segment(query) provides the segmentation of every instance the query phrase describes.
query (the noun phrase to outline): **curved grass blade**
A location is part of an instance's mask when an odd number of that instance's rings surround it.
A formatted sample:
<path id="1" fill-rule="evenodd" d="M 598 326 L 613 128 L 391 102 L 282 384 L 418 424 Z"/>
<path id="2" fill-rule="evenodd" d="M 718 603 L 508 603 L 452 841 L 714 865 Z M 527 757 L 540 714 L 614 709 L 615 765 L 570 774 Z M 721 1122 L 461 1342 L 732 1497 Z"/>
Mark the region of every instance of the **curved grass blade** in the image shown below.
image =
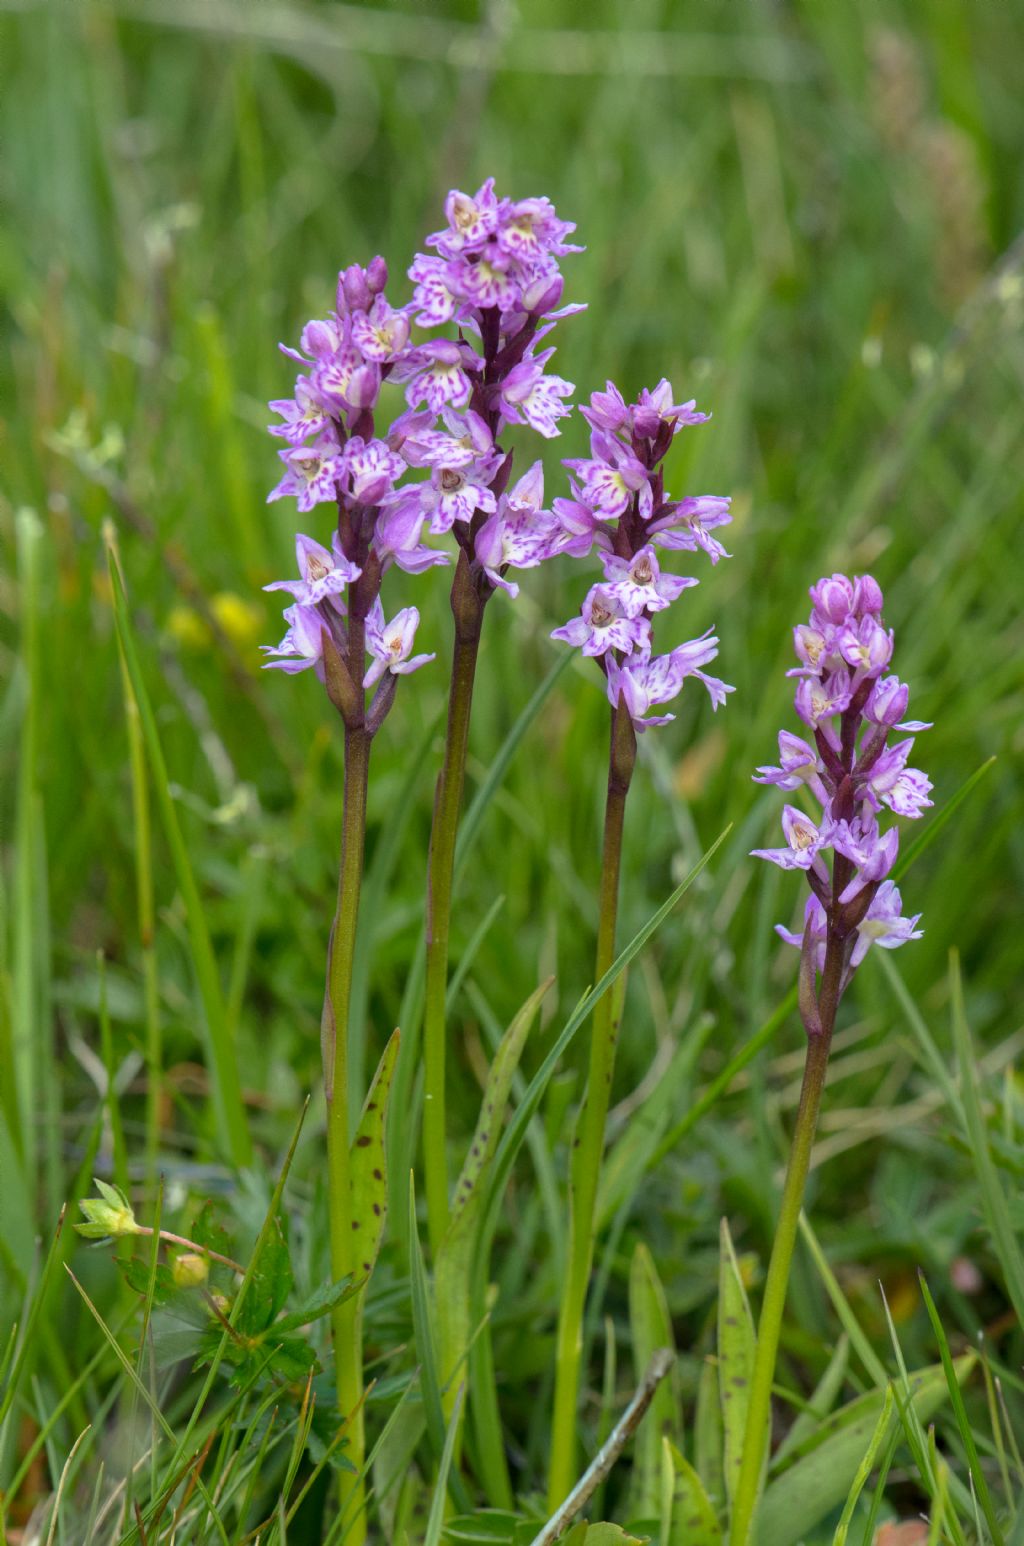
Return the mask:
<path id="1" fill-rule="evenodd" d="M 859 1465 L 833 1538 L 833 1546 L 845 1546 L 853 1513 L 862 1491 L 869 1478 L 879 1452 L 889 1431 L 895 1403 L 892 1386 L 888 1385 L 885 1392 L 882 1410 L 869 1444 Z"/>
<path id="2" fill-rule="evenodd" d="M 192 956 L 204 1012 L 205 1034 L 219 1141 L 236 1168 L 246 1167 L 252 1160 L 252 1144 L 242 1098 L 239 1073 L 207 921 L 172 795 L 156 722 L 143 677 L 124 590 L 113 555 L 108 560 L 116 628 L 123 660 L 131 681 L 152 772 L 152 785 L 185 907 Z"/>
<path id="3" fill-rule="evenodd" d="M 936 1337 L 956 1422 L 967 1456 L 974 1488 L 984 1514 L 994 1546 L 1005 1546 L 1005 1539 L 997 1518 L 960 1388 L 947 1338 L 923 1272 L 919 1272 L 919 1279 L 928 1314 Z"/>
<path id="4" fill-rule="evenodd" d="M 551 1077 L 580 1027 L 587 1019 L 595 1006 L 671 914 L 684 894 L 702 872 L 732 829 L 729 824 L 684 879 L 625 947 L 598 983 L 579 1002 L 528 1086 L 500 1143 L 491 1174 L 484 1213 L 485 1223 L 481 1231 L 478 1248 L 489 1247 L 489 1240 L 496 1222 L 497 1208 L 517 1153 L 524 1140 L 528 1124 L 539 1106 Z"/>

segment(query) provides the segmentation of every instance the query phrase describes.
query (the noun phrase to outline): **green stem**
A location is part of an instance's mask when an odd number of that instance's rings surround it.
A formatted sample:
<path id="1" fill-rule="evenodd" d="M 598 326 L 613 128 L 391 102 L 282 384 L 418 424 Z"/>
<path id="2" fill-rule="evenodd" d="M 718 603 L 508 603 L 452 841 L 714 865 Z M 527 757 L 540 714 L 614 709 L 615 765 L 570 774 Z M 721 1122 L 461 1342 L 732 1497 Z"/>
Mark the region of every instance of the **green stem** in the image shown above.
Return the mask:
<path id="1" fill-rule="evenodd" d="M 844 942 L 829 934 L 818 1005 L 821 1033 L 809 1035 L 803 1080 L 780 1209 L 762 1303 L 742 1457 L 732 1512 L 730 1546 L 749 1546 L 761 1491 L 763 1468 L 769 1441 L 770 1403 L 790 1270 L 823 1091 L 844 967 Z"/>
<path id="2" fill-rule="evenodd" d="M 331 1266 L 335 1281 L 353 1273 L 349 1122 L 348 1059 L 349 1004 L 363 862 L 370 739 L 364 727 L 346 728 L 344 802 L 337 907 L 331 933 L 322 1033 L 325 1086 L 327 1103 L 328 1195 Z M 343 1417 L 353 1413 L 346 1456 L 360 1473 L 365 1455 L 365 1436 L 362 1409 L 362 1293 L 344 1302 L 331 1313 L 338 1404 Z M 339 1474 L 343 1507 L 355 1498 L 351 1540 L 358 1543 L 364 1536 L 363 1483 L 347 1469 Z M 362 637 L 353 643 L 353 658 L 362 659 Z"/>
<path id="3" fill-rule="evenodd" d="M 445 1071 L 446 1063 L 446 1003 L 453 873 L 458 825 L 463 789 L 469 725 L 484 602 L 472 583 L 465 551 L 461 552 L 451 595 L 455 633 L 444 759 L 436 789 L 428 865 L 425 992 L 423 1042 L 425 1086 L 423 1126 L 424 1172 L 430 1244 L 435 1257 L 447 1229 L 449 1213 L 446 1141 Z"/>
<path id="4" fill-rule="evenodd" d="M 595 1008 L 592 1023 L 587 1094 L 580 1118 L 571 1167 L 569 1252 L 560 1308 L 556 1349 L 556 1370 L 548 1498 L 551 1512 L 558 1507 L 576 1482 L 576 1415 L 585 1301 L 594 1248 L 595 1207 L 614 1064 L 617 1030 L 614 995 L 605 994 Z M 600 907 L 595 979 L 599 982 L 614 962 L 622 841 L 625 807 L 636 755 L 636 738 L 628 711 L 621 702 L 613 712 L 600 893 Z"/>

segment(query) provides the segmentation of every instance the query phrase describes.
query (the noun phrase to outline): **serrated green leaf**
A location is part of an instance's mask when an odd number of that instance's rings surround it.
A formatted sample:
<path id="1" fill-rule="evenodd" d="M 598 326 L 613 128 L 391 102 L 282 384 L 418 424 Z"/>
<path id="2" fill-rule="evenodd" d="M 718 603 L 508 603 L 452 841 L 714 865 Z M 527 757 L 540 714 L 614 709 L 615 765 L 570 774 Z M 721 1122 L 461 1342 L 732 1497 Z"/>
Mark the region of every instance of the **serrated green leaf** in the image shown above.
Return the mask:
<path id="1" fill-rule="evenodd" d="M 630 1495 L 630 1513 L 637 1518 L 655 1515 L 659 1508 L 662 1474 L 662 1440 L 666 1437 L 678 1443 L 682 1441 L 676 1374 L 675 1370 L 657 1386 L 652 1402 L 639 1427 L 634 1443 L 634 1464 Z M 637 1384 L 641 1381 L 654 1353 L 661 1348 L 674 1349 L 673 1331 L 665 1293 L 649 1250 L 639 1241 L 631 1261 L 628 1294 L 634 1368 Z"/>
<path id="2" fill-rule="evenodd" d="M 470 1341 L 470 1280 L 476 1223 L 480 1212 L 490 1166 L 501 1134 L 503 1118 L 513 1078 L 529 1031 L 539 1007 L 553 980 L 549 978 L 530 995 L 509 1025 L 495 1053 L 486 1082 L 474 1136 L 455 1189 L 450 1222 L 435 1263 L 435 1307 L 437 1331 L 438 1365 L 442 1378 L 444 1410 L 447 1418 L 453 1407 L 457 1382 L 455 1376 Z"/>
<path id="3" fill-rule="evenodd" d="M 350 1151 L 351 1220 L 354 1237 L 358 1243 L 357 1270 L 364 1280 L 372 1271 L 377 1259 L 385 1225 L 387 1201 L 385 1146 L 385 1130 L 388 1101 L 400 1043 L 400 1033 L 396 1028 L 386 1044 L 368 1093 Z"/>
<path id="4" fill-rule="evenodd" d="M 720 1546 L 722 1533 L 715 1509 L 697 1473 L 671 1441 L 665 1437 L 661 1449 L 661 1475 L 662 1505 L 661 1546 Z"/>
<path id="5" fill-rule="evenodd" d="M 269 1328 L 286 1302 L 293 1285 L 293 1276 L 289 1252 L 280 1217 L 276 1215 L 271 1220 L 262 1249 L 255 1264 L 248 1292 L 234 1320 L 235 1328 L 243 1338 L 252 1339 Z"/>
<path id="6" fill-rule="evenodd" d="M 770 1484 L 763 1494 L 758 1519 L 759 1538 L 776 1546 L 795 1546 L 821 1519 L 844 1501 L 865 1455 L 874 1440 L 885 1397 L 883 1391 L 871 1391 L 831 1416 L 818 1432 L 813 1447 Z M 942 1365 L 928 1368 L 908 1377 L 913 1407 L 920 1422 L 926 1425 L 948 1395 Z M 962 1382 L 977 1360 L 972 1353 L 957 1359 L 956 1374 Z"/>
<path id="7" fill-rule="evenodd" d="M 232 1244 L 229 1234 L 217 1215 L 214 1205 L 211 1201 L 206 1201 L 200 1209 L 189 1232 L 189 1236 L 193 1242 L 211 1252 L 230 1257 L 232 1253 Z M 213 1261 L 211 1268 L 219 1265 Z"/>
<path id="8" fill-rule="evenodd" d="M 175 1283 L 170 1268 L 158 1263 L 154 1274 L 149 1262 L 134 1257 L 118 1263 L 127 1285 L 144 1298 L 148 1295 L 152 1283 L 152 1303 L 161 1307 L 183 1296 L 183 1290 Z"/>
<path id="9" fill-rule="evenodd" d="M 727 1221 L 723 1217 L 720 1228 L 719 1296 L 718 1307 L 718 1381 L 723 1434 L 723 1471 L 726 1494 L 731 1504 L 734 1497 L 740 1469 L 749 1403 L 750 1384 L 754 1368 L 756 1340 L 753 1320 L 732 1243 Z"/>
<path id="10" fill-rule="evenodd" d="M 349 1277 L 333 1283 L 324 1284 L 299 1305 L 277 1319 L 270 1331 L 275 1334 L 299 1329 L 323 1317 L 358 1291 L 358 1287 Z"/>

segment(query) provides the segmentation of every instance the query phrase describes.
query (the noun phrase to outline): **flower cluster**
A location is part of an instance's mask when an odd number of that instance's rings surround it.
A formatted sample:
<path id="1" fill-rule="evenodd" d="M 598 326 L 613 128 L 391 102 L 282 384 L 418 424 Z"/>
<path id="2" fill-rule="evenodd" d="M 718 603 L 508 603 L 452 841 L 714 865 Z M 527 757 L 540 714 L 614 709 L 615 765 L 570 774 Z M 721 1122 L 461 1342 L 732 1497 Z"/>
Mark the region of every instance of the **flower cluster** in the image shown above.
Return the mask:
<path id="1" fill-rule="evenodd" d="M 883 831 L 878 820 L 886 807 L 895 814 L 916 819 L 929 805 L 930 780 L 908 764 L 914 734 L 931 726 L 907 719 L 908 689 L 889 669 L 894 635 L 882 623 L 883 594 L 873 577 L 835 574 L 811 587 L 812 610 L 809 622 L 793 629 L 798 665 L 787 674 L 796 679 L 795 710 L 809 732 L 809 739 L 784 730 L 779 733 L 779 765 L 759 768 L 755 780 L 790 792 L 805 787 L 822 808 L 816 820 L 792 804 L 781 815 L 785 846 L 753 852 L 785 869 L 804 870 L 811 888 L 801 935 L 777 926 L 781 938 L 803 949 L 807 972 L 824 971 L 828 948 L 835 950 L 841 991 L 874 942 L 889 950 L 920 936 L 917 917 L 903 918 L 900 893 L 889 876 L 896 861 L 899 837 L 895 826 Z M 910 733 L 910 738 L 888 744 L 893 731 Z"/>
<path id="2" fill-rule="evenodd" d="M 280 346 L 301 367 L 292 398 L 272 402 L 284 473 L 268 500 L 293 497 L 304 514 L 324 503 L 337 507 L 337 522 L 328 547 L 303 534 L 297 539 L 298 578 L 266 587 L 290 592 L 285 639 L 267 652 L 267 665 L 293 673 L 313 667 L 346 717 L 360 720 L 363 688 L 412 670 L 434 656 L 412 653 L 419 612 L 410 606 L 386 622 L 380 603 L 381 578 L 391 565 L 414 574 L 451 559 L 427 540 L 453 534 L 481 604 L 498 588 L 517 594 L 507 569 L 533 567 L 566 545 L 560 521 L 543 507 L 543 479 L 539 461 L 509 488 L 513 456 L 498 442 L 505 425 L 526 425 L 546 437 L 557 436 L 573 386 L 547 370 L 554 349 L 537 347 L 561 318 L 583 308 L 559 305 L 563 287 L 559 258 L 578 249 L 565 241 L 574 226 L 559 219 L 547 198 L 498 199 L 490 179 L 474 196 L 452 191 L 446 203 L 446 227 L 427 239 L 433 252 L 416 256 L 408 272 L 414 286 L 412 301 L 396 307 L 387 298 L 388 267 L 381 256 L 339 274 L 334 311 L 305 325 L 298 350 Z M 378 431 L 379 402 L 386 384 L 404 389 L 404 404 L 387 429 Z M 454 322 L 456 337 L 414 338 L 414 328 L 435 329 Z"/>
<path id="3" fill-rule="evenodd" d="M 675 437 L 685 426 L 706 422 L 709 415 L 696 411 L 694 401 L 675 404 L 671 384 L 663 379 L 653 391 L 645 389 L 631 406 L 611 381 L 581 410 L 591 427 L 590 458 L 568 460 L 572 498 L 554 500 L 564 551 L 583 557 L 596 546 L 605 577 L 588 592 L 579 615 L 552 634 L 597 659 L 605 674 L 608 698 L 614 708 L 623 701 L 638 732 L 674 719 L 671 713 L 651 714 L 647 711 L 675 699 L 688 676 L 703 682 L 716 709 L 733 689 L 703 670 L 718 654 L 718 640 L 710 631 L 662 655 L 653 655 L 652 619 L 698 580 L 662 571 L 658 550 L 705 551 L 713 564 L 727 553 L 711 532 L 729 521 L 729 497 L 701 496 L 674 500 L 666 495 L 661 464 Z"/>

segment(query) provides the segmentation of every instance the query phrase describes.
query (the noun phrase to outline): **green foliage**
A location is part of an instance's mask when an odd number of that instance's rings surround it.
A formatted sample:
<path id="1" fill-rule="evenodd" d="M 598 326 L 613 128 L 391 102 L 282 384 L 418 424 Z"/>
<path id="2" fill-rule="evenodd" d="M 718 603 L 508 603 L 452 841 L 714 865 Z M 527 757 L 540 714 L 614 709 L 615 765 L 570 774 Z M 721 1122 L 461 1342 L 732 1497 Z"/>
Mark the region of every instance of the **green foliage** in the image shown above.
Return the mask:
<path id="1" fill-rule="evenodd" d="M 642 1346 L 668 1328 L 679 1356 L 669 1450 L 667 1387 L 593 1500 L 573 1539 L 679 1530 L 676 1488 L 724 1520 L 738 1428 L 720 1401 L 718 1222 L 728 1212 L 755 1316 L 795 1097 L 794 961 L 770 927 L 796 918 L 798 888 L 746 858 L 769 837 L 779 804 L 750 782 L 788 708 L 789 629 L 816 574 L 846 567 L 878 574 L 919 715 L 937 724 L 917 745 L 937 806 L 900 840 L 903 895 L 926 935 L 894 960 L 869 958 L 843 1006 L 782 1343 L 764 1510 L 821 1546 L 843 1525 L 853 1546 L 891 1517 L 927 1513 L 932 1542 L 1024 1542 L 1021 1213 L 1020 898 L 1024 891 L 1020 570 L 1024 263 L 1020 6 L 898 0 L 847 6 L 536 0 L 507 5 L 133 0 L 75 6 L 26 0 L 0 15 L 0 138 L 5 146 L 0 558 L 0 1486 L 2 1529 L 60 1542 L 340 1543 L 346 1527 L 332 1503 L 347 1444 L 330 1396 L 327 1317 L 353 1287 L 329 1282 L 318 1037 L 342 780 L 340 735 L 312 680 L 259 675 L 257 645 L 279 638 L 279 607 L 260 587 L 288 571 L 295 522 L 263 501 L 277 465 L 262 405 L 292 381 L 274 345 L 330 304 L 336 268 L 384 250 L 402 299 L 402 270 L 453 183 L 549 193 L 588 249 L 566 265 L 568 298 L 591 303 L 560 332 L 556 366 L 584 396 L 612 376 L 631 392 L 665 375 L 715 417 L 672 452 L 670 488 L 735 494 L 730 558 L 687 595 L 687 635 L 715 623 L 734 696 L 720 714 L 684 693 L 675 725 L 646 738 L 627 820 L 619 941 L 633 941 L 599 1203 L 600 1232 L 585 1335 L 579 1450 L 589 1461 L 630 1398 Z M 396 605 L 417 604 L 435 665 L 407 681 L 375 749 L 352 1036 L 353 1132 L 368 1077 L 401 1024 L 386 1133 L 388 1204 L 360 1182 L 361 1216 L 382 1232 L 365 1294 L 369 1530 L 383 1540 L 533 1540 L 541 1527 L 568 1155 L 593 959 L 607 706 L 597 676 L 547 642 L 597 572 L 566 561 L 529 576 L 515 608 L 495 600 L 481 652 L 455 902 L 449 1096 L 453 1172 L 470 1148 L 495 1044 L 540 983 L 552 978 L 503 1101 L 511 1114 L 474 1192 L 468 1299 L 460 1263 L 454 1385 L 439 1347 L 438 1262 L 423 1260 L 406 1184 L 417 1157 L 424 868 L 451 628 L 444 575 L 388 575 Z M 181 1248 L 135 1237 L 90 1244 L 127 1205 L 136 1221 L 247 1264 L 244 1278 L 210 1257 L 205 1282 L 175 1281 Z M 880 1280 L 907 1368 L 926 1377 L 931 1416 L 893 1373 Z M 559 457 L 584 454 L 577 422 L 543 453 L 549 494 L 564 490 Z M 314 1101 L 283 1192 L 270 1183 L 307 1093 Z M 936 1363 L 978 1343 L 987 1365 L 952 1388 Z M 107 569 L 105 532 L 115 538 L 124 586 Z M 470 1422 L 451 1422 L 463 1378 Z"/>

